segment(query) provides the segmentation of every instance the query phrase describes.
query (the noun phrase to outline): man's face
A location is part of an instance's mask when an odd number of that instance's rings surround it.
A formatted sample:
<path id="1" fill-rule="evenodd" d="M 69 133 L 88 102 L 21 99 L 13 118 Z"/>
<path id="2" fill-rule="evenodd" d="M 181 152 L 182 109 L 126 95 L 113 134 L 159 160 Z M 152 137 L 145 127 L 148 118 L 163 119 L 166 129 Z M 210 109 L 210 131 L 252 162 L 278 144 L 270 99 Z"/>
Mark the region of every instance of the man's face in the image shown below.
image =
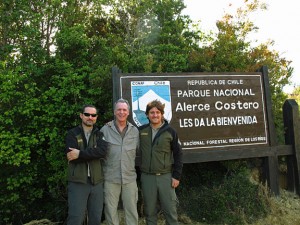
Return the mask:
<path id="1" fill-rule="evenodd" d="M 82 120 L 83 125 L 88 126 L 86 127 L 91 127 L 96 123 L 97 119 L 98 115 L 97 117 L 97 112 L 95 108 L 90 107 L 86 107 L 83 114 L 82 112 L 80 115 L 80 117 Z"/>
<path id="2" fill-rule="evenodd" d="M 162 116 L 163 116 L 161 112 L 155 107 L 153 107 L 153 108 L 149 110 L 148 114 L 148 118 L 149 118 L 151 124 L 156 125 L 160 125 L 162 122 Z"/>
<path id="3" fill-rule="evenodd" d="M 120 102 L 116 104 L 114 114 L 117 121 L 122 122 L 126 121 L 129 115 L 129 112 L 128 107 L 126 103 L 124 103 Z"/>

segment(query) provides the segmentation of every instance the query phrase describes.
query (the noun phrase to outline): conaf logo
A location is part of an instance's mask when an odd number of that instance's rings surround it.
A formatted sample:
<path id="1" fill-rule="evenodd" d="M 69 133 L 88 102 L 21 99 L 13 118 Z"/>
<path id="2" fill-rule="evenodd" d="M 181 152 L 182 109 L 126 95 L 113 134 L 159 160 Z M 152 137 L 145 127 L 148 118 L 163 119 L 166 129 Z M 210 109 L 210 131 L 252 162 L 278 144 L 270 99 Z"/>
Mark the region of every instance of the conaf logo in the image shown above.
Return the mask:
<path id="1" fill-rule="evenodd" d="M 131 81 L 131 85 L 132 107 L 132 114 L 133 120 L 138 127 L 149 122 L 145 114 L 146 109 L 146 105 L 150 102 L 154 100 L 158 100 L 165 104 L 164 117 L 170 123 L 172 116 L 171 100 L 170 89 L 170 81 Z"/>

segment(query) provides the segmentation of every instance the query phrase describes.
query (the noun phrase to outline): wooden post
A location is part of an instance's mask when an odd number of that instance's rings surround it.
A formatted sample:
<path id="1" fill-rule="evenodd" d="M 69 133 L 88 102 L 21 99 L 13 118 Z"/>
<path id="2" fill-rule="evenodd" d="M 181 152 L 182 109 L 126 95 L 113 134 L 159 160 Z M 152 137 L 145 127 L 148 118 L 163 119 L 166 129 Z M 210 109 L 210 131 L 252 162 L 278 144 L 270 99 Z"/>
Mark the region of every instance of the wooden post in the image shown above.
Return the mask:
<path id="1" fill-rule="evenodd" d="M 285 144 L 289 144 L 293 146 L 293 155 L 287 156 L 287 182 L 289 191 L 296 191 L 297 194 L 300 195 L 300 138 L 300 131 L 299 112 L 297 102 L 293 99 L 289 99 L 284 102 L 283 108 L 283 114 L 285 134 Z"/>
<path id="2" fill-rule="evenodd" d="M 112 73 L 113 87 L 113 100 L 112 98 L 113 105 L 120 97 L 120 82 L 119 80 L 120 76 L 116 76 L 122 71 L 117 67 L 115 65 L 112 69 Z"/>
<path id="3" fill-rule="evenodd" d="M 260 71 L 262 72 L 264 85 L 265 97 L 267 116 L 269 135 L 269 141 L 271 149 L 271 153 L 270 156 L 264 158 L 264 162 L 265 178 L 266 179 L 271 190 L 275 195 L 279 195 L 280 194 L 279 187 L 279 176 L 278 159 L 277 152 L 275 146 L 277 146 L 277 138 L 275 130 L 275 126 L 272 113 L 272 108 L 271 95 L 269 85 L 268 70 L 266 66 L 263 66 Z"/>

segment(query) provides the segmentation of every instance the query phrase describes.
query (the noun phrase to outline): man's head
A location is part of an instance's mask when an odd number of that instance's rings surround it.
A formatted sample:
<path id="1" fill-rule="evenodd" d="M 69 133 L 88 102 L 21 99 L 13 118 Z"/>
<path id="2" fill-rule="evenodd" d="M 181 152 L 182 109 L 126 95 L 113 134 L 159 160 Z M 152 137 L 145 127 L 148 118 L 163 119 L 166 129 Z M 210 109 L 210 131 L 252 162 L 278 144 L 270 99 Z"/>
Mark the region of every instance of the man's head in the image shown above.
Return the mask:
<path id="1" fill-rule="evenodd" d="M 116 121 L 121 122 L 126 122 L 129 115 L 130 107 L 130 106 L 127 100 L 123 99 L 120 99 L 116 101 L 114 105 L 114 114 Z"/>
<path id="2" fill-rule="evenodd" d="M 164 119 L 163 114 L 164 116 L 164 110 L 165 104 L 161 103 L 159 100 L 156 100 L 149 102 L 146 107 L 146 111 L 145 113 L 149 120 L 151 124 L 156 125 L 160 125 Z"/>
<path id="3" fill-rule="evenodd" d="M 98 115 L 97 114 L 97 110 L 95 106 L 91 105 L 84 105 L 82 109 L 82 113 L 80 113 L 80 117 L 82 120 L 82 124 L 84 127 L 88 127 L 91 128 L 96 123 Z"/>

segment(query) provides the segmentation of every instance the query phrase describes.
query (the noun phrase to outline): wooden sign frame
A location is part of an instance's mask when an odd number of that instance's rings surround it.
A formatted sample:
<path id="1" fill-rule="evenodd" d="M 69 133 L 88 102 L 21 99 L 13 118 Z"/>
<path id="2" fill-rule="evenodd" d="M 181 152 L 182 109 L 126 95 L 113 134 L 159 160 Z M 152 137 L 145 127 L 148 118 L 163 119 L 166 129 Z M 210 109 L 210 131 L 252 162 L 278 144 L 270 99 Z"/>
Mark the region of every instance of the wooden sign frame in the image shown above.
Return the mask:
<path id="1" fill-rule="evenodd" d="M 299 158 L 299 144 L 295 139 L 299 138 L 299 130 L 294 129 L 295 124 L 299 125 L 299 119 L 294 119 L 292 124 L 285 123 L 287 130 L 293 130 L 293 139 L 287 138 L 286 145 L 278 145 L 277 143 L 275 127 L 272 114 L 272 106 L 267 66 L 263 66 L 260 70 L 253 73 L 179 73 L 147 74 L 143 73 L 125 74 L 115 66 L 112 71 L 113 75 L 113 102 L 120 98 L 126 98 L 132 107 L 132 111 L 129 121 L 138 126 L 145 122 L 144 110 L 146 103 L 157 98 L 165 103 L 165 117 L 176 130 L 182 142 L 184 163 L 193 163 L 263 157 L 264 165 L 264 176 L 272 192 L 279 195 L 278 156 L 287 155 L 289 160 L 288 175 L 291 180 L 288 185 L 290 190 L 295 190 L 300 194 Z M 291 113 L 296 117 L 294 108 L 290 109 L 285 103 L 284 116 Z"/>

